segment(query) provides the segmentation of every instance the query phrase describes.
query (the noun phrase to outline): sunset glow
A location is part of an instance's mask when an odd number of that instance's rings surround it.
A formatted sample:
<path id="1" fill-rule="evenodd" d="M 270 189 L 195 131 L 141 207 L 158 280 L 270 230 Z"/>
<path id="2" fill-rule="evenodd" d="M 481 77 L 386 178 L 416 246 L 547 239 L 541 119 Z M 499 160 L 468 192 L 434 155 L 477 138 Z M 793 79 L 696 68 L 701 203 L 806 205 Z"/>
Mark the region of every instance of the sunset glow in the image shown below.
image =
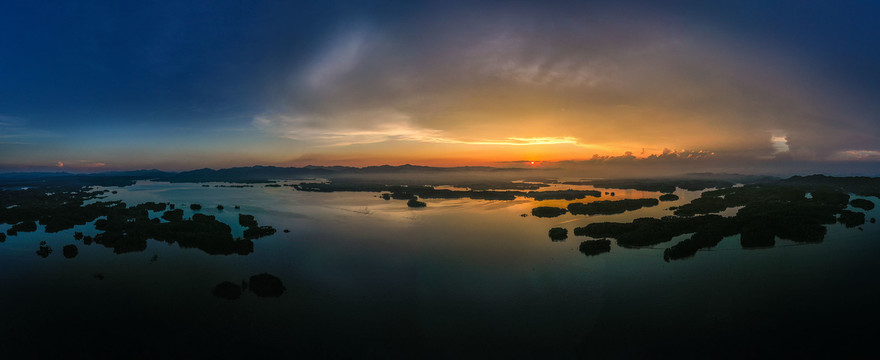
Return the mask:
<path id="1" fill-rule="evenodd" d="M 9 56 L 0 60 L 0 69 L 7 69 L 0 92 L 0 165 L 5 170 L 51 169 L 64 162 L 64 170 L 223 167 L 259 164 L 286 166 L 335 164 L 350 165 L 397 163 L 504 166 L 539 156 L 544 164 L 600 158 L 652 159 L 673 153 L 685 158 L 720 159 L 710 164 L 776 168 L 766 162 L 833 163 L 871 159 L 878 145 L 876 71 L 858 64 L 873 64 L 876 53 L 863 51 L 862 41 L 872 37 L 834 20 L 866 13 L 851 9 L 821 10 L 828 17 L 809 21 L 810 31 L 836 34 L 835 47 L 802 35 L 807 23 L 789 22 L 783 30 L 770 25 L 788 14 L 781 7 L 743 13 L 742 24 L 718 18 L 725 12 L 699 7 L 676 9 L 639 4 L 482 4 L 403 6 L 359 4 L 353 18 L 314 4 L 261 3 L 246 11 L 243 4 L 219 2 L 208 6 L 156 7 L 76 13 L 84 26 L 66 27 L 72 8 L 45 15 L 29 7 L 2 9 L 7 32 L 37 24 L 67 29 L 56 34 L 30 32 L 15 40 L 0 40 Z M 118 46 L 136 38 L 141 46 Z M 119 19 L 119 24 L 105 26 L 108 19 Z"/>

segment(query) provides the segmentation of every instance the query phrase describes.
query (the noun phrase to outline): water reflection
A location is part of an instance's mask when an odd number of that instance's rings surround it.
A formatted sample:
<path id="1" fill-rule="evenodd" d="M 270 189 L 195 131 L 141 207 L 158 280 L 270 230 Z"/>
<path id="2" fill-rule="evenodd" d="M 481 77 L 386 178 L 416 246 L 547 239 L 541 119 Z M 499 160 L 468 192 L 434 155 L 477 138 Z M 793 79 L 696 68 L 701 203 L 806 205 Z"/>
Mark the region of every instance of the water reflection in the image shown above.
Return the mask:
<path id="1" fill-rule="evenodd" d="M 213 295 L 216 297 L 229 300 L 233 300 L 239 298 L 242 292 L 242 288 L 237 284 L 228 281 L 224 281 L 216 286 L 213 291 Z"/>
<path id="2" fill-rule="evenodd" d="M 370 193 L 297 193 L 288 187 L 218 188 L 190 184 L 140 185 L 120 189 L 94 208 L 104 230 L 87 223 L 47 237 L 38 218 L 38 233 L 19 233 L 4 244 L 0 256 L 12 271 L 4 282 L 15 296 L 0 297 L 0 303 L 11 313 L 28 313 L 39 319 L 4 319 L 9 326 L 4 338 L 17 342 L 45 332 L 44 325 L 89 324 L 90 328 L 63 328 L 66 334 L 122 333 L 165 334 L 179 343 L 159 342 L 156 348 L 174 349 L 209 344 L 233 333 L 249 344 L 286 346 L 321 351 L 339 348 L 338 338 L 360 345 L 341 355 L 358 355 L 362 349 L 378 357 L 393 357 L 398 346 L 409 346 L 417 356 L 425 349 L 469 350 L 482 346 L 530 355 L 556 348 L 564 352 L 585 338 L 590 346 L 604 343 L 610 353 L 634 347 L 639 355 L 688 344 L 673 334 L 704 333 L 730 328 L 746 332 L 756 324 L 774 326 L 776 318 L 762 318 L 770 311 L 828 319 L 843 311 L 846 319 L 864 319 L 867 306 L 838 309 L 838 294 L 880 289 L 872 278 L 877 228 L 865 225 L 865 234 L 826 222 L 822 245 L 787 247 L 778 234 L 783 225 L 752 226 L 771 228 L 775 241 L 774 250 L 742 251 L 741 232 L 726 237 L 726 224 L 742 232 L 746 224 L 735 213 L 758 204 L 744 205 L 716 224 L 716 213 L 674 217 L 693 221 L 692 231 L 681 234 L 665 218 L 701 194 L 677 190 L 679 200 L 617 214 L 588 216 L 565 213 L 554 219 L 520 215 L 542 205 L 566 208 L 570 199 L 536 200 L 519 196 L 514 200 L 429 199 L 427 209 L 411 211 L 403 201 L 386 201 Z M 271 224 L 280 229 L 290 228 L 296 236 L 279 232 L 252 242 L 258 248 L 246 256 L 208 256 L 211 252 L 182 250 L 179 242 L 146 239 L 144 251 L 116 252 L 89 245 L 97 234 L 109 232 L 117 220 L 108 218 L 110 211 L 152 230 L 154 218 L 163 223 L 212 220 L 229 226 L 232 239 L 244 239 L 244 230 Z M 550 243 L 550 229 L 575 230 L 593 223 L 649 226 L 638 233 L 674 234 L 669 240 L 643 249 L 611 236 Z M 55 253 L 45 259 L 32 256 L 38 239 L 59 250 L 74 237 L 79 253 L 72 262 Z M 147 221 L 132 207 L 112 200 L 133 204 L 177 204 L 178 212 L 147 210 Z M 615 189 L 616 197 L 586 198 L 599 201 L 632 198 L 657 198 L 663 194 Z M 275 290 L 263 290 L 258 279 L 240 277 L 266 271 L 277 279 Z M 807 301 L 837 309 L 832 313 L 819 307 L 790 310 L 789 306 Z M 136 342 L 120 335 L 116 342 L 128 346 Z M 226 209 L 215 209 L 216 199 L 225 199 Z M 844 210 L 863 213 L 852 201 Z M 193 202 L 206 205 L 196 212 L 188 207 Z M 240 204 L 247 214 L 232 211 L 232 204 Z M 132 323 L 130 313 L 147 314 Z M 86 343 L 89 334 L 68 343 Z M 871 296 L 846 296 L 858 302 Z M 18 221 L 0 226 L 3 233 Z M 122 231 L 136 230 L 124 221 Z M 297 290 L 287 295 L 285 285 Z M 175 310 L 160 304 L 175 303 Z M 644 339 L 634 343 L 623 339 Z"/>
<path id="3" fill-rule="evenodd" d="M 242 281 L 241 285 L 228 281 L 224 281 L 214 287 L 212 294 L 216 297 L 229 300 L 238 299 L 244 291 L 248 290 L 258 297 L 280 297 L 286 290 L 286 288 L 278 277 L 267 273 L 261 273 L 250 277 L 249 281 Z"/>

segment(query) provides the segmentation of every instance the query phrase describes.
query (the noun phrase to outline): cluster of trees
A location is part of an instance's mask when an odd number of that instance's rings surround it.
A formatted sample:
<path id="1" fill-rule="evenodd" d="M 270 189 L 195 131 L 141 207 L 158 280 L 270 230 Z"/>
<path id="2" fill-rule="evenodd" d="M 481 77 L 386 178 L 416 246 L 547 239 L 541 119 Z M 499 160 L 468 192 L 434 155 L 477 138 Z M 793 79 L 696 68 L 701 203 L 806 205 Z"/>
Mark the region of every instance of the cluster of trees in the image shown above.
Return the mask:
<path id="1" fill-rule="evenodd" d="M 700 249 L 715 247 L 724 237 L 740 234 L 741 247 L 748 248 L 773 247 L 777 238 L 810 243 L 823 241 L 827 231 L 825 225 L 841 222 L 848 227 L 855 227 L 865 223 L 865 213 L 846 210 L 847 205 L 852 204 L 849 194 L 824 186 L 815 187 L 761 184 L 703 192 L 701 197 L 676 209 L 674 215 L 661 218 L 640 218 L 628 223 L 599 222 L 574 229 L 574 234 L 599 238 L 609 237 L 615 238 L 620 247 L 638 247 L 651 246 L 670 241 L 674 237 L 687 234 L 692 236 L 664 250 L 664 259 L 671 260 L 691 257 Z M 732 217 L 723 217 L 712 213 L 739 206 L 743 207 Z M 870 200 L 858 199 L 853 206 L 861 208 L 872 208 L 874 204 Z"/>
<path id="2" fill-rule="evenodd" d="M 588 256 L 594 256 L 606 252 L 610 252 L 610 240 L 604 239 L 600 239 L 596 240 L 589 240 L 581 242 L 579 246 L 579 251 L 583 253 Z"/>
<path id="3" fill-rule="evenodd" d="M 583 215 L 616 214 L 622 213 L 628 211 L 633 211 L 645 207 L 651 207 L 659 204 L 659 199 L 649 198 L 643 199 L 626 199 L 613 201 L 611 200 L 597 201 L 589 203 L 572 203 L 568 204 L 567 208 L 570 213 L 574 215 Z"/>
<path id="4" fill-rule="evenodd" d="M 191 219 L 183 219 L 184 210 L 172 208 L 166 212 L 170 204 L 149 202 L 129 207 L 123 202 L 94 202 L 85 206 L 85 201 L 99 197 L 108 191 L 92 191 L 82 188 L 33 188 L 18 190 L 0 190 L 0 197 L 7 206 L 0 207 L 0 222 L 13 224 L 0 241 L 5 240 L 6 236 L 37 230 L 37 222 L 44 225 L 48 234 L 68 229 L 94 221 L 96 229 L 102 232 L 93 237 L 83 235 L 82 231 L 74 233 L 74 239 L 87 245 L 94 242 L 113 249 L 116 254 L 146 250 L 146 240 L 151 239 L 171 243 L 176 243 L 185 248 L 197 248 L 210 254 L 248 254 L 253 252 L 253 239 L 273 234 L 276 230 L 269 226 L 259 226 L 250 214 L 245 216 L 250 220 L 242 238 L 235 239 L 229 226 L 209 215 L 194 214 Z M 75 245 L 67 245 L 63 250 L 65 257 L 74 257 L 79 253 Z M 48 256 L 53 250 L 43 243 L 37 253 L 41 256 Z M 162 212 L 161 219 L 150 218 L 149 211 Z M 199 204 L 192 204 L 191 208 L 200 210 Z"/>
<path id="5" fill-rule="evenodd" d="M 260 226 L 255 219 L 253 215 L 239 214 L 239 224 L 245 228 L 243 235 L 245 240 L 249 240 L 271 235 L 275 233 L 277 230 L 270 226 Z"/>
<path id="6" fill-rule="evenodd" d="M 549 230 L 548 234 L 552 241 L 560 241 L 565 240 L 568 236 L 568 230 L 564 228 L 558 227 L 554 227 Z"/>

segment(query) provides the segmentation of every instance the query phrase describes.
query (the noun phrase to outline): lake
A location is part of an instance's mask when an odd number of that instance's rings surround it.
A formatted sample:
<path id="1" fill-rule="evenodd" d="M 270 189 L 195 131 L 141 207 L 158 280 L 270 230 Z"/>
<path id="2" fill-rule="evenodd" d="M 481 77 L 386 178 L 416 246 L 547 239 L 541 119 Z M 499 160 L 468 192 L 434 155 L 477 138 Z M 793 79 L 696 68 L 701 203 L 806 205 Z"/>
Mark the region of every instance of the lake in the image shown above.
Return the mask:
<path id="1" fill-rule="evenodd" d="M 253 253 L 246 255 L 210 255 L 200 250 L 149 240 L 145 251 L 117 254 L 102 245 L 74 241 L 74 231 L 96 236 L 93 223 L 56 233 L 22 232 L 0 244 L 0 309 L 4 310 L 0 332 L 0 352 L 19 356 L 156 357 L 306 356 L 375 357 L 583 357 L 593 355 L 620 357 L 743 357 L 751 354 L 793 356 L 844 355 L 872 349 L 880 313 L 875 303 L 880 290 L 878 225 L 867 222 L 859 229 L 830 224 L 823 243 L 804 244 L 778 239 L 771 249 L 743 249 L 736 235 L 687 259 L 664 262 L 663 251 L 688 235 L 651 248 L 623 249 L 612 241 L 611 252 L 587 257 L 577 247 L 587 237 L 573 236 L 573 228 L 594 222 L 629 222 L 637 218 L 671 215 L 670 206 L 686 204 L 701 192 L 678 189 L 679 200 L 620 214 L 589 216 L 567 214 L 554 218 L 522 217 L 538 206 L 562 206 L 571 201 L 519 198 L 513 201 L 427 200 L 427 208 L 409 208 L 402 200 L 384 200 L 372 192 L 304 192 L 285 187 L 223 187 L 141 181 L 131 187 L 109 187 L 106 200 L 121 200 L 130 205 L 151 201 L 175 203 L 187 218 L 196 212 L 213 216 L 232 227 L 234 237 L 242 236 L 238 214 L 253 214 L 261 225 L 272 225 L 278 233 L 255 240 Z M 263 272 L 279 277 L 286 289 L 280 297 L 261 297 L 247 291 L 234 301 L 213 296 L 212 290 L 223 281 L 239 283 Z M 661 193 L 602 188 L 603 196 L 576 201 L 658 197 Z M 554 226 L 570 230 L 566 241 L 551 241 L 547 231 Z M 76 243 L 79 255 L 70 259 L 62 257 L 62 246 Z M 35 255 L 40 240 L 55 250 L 46 258 Z M 866 211 L 868 218 L 880 216 L 880 209 Z M 188 208 L 193 202 L 203 205 L 198 212 Z M 0 224 L 3 233 L 12 225 Z"/>

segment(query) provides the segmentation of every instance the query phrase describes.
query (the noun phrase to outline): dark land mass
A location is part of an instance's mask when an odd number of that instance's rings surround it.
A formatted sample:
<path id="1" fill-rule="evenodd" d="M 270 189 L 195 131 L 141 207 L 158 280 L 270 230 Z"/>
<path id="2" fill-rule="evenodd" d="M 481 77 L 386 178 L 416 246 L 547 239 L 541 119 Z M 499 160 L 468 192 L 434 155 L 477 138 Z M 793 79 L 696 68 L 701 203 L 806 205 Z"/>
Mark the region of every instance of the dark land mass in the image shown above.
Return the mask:
<path id="1" fill-rule="evenodd" d="M 408 207 L 413 208 L 420 208 L 428 206 L 425 202 L 419 201 L 415 198 L 412 198 L 408 200 L 407 205 Z"/>
<path id="2" fill-rule="evenodd" d="M 642 191 L 650 191 L 666 193 L 673 193 L 678 187 L 690 191 L 697 191 L 712 188 L 727 188 L 739 183 L 744 184 L 762 183 L 776 181 L 777 178 L 765 176 L 753 176 L 734 174 L 722 174 L 698 173 L 676 178 L 654 179 L 606 179 L 586 181 L 566 182 L 562 182 L 565 184 L 580 185 L 592 185 L 598 188 L 630 189 Z"/>
<path id="3" fill-rule="evenodd" d="M 19 190 L 0 190 L 0 204 L 9 204 L 14 206 L 0 206 L 0 223 L 17 224 L 29 223 L 25 225 L 19 225 L 15 228 L 29 228 L 31 222 L 37 221 L 44 226 L 47 233 L 53 233 L 72 228 L 76 225 L 83 225 L 105 215 L 108 207 L 116 206 L 114 202 L 100 202 L 84 205 L 85 201 L 100 197 L 104 192 L 90 192 L 82 190 L 78 187 L 53 187 L 47 188 L 31 188 Z"/>
<path id="4" fill-rule="evenodd" d="M 284 167 L 266 166 L 237 167 L 216 170 L 207 168 L 180 172 L 168 172 L 153 170 L 121 171 L 78 175 L 67 173 L 14 173 L 0 174 L 0 189 L 33 186 L 81 187 L 86 186 L 128 186 L 139 180 L 179 183 L 190 183 L 218 182 L 246 184 L 264 183 L 275 187 L 274 180 L 307 179 L 323 178 L 331 180 L 339 185 L 345 184 L 365 186 L 371 184 L 388 184 L 414 187 L 447 185 L 466 189 L 473 192 L 495 190 L 534 191 L 560 181 L 548 177 L 544 170 L 525 168 L 463 167 L 436 167 L 409 165 L 392 166 L 385 165 L 364 167 L 326 166 Z M 775 181 L 775 178 L 732 174 L 688 174 L 681 177 L 649 180 L 641 179 L 601 180 L 566 182 L 566 184 L 591 185 L 598 187 L 634 189 L 648 191 L 673 192 L 676 187 L 691 190 L 728 187 L 738 183 L 748 184 L 752 183 Z M 562 195 L 564 199 L 581 198 L 585 196 L 598 196 L 593 193 L 570 193 Z M 496 198 L 497 194 L 481 194 L 490 200 L 510 198 Z M 228 187 L 244 187 L 253 185 L 214 185 Z M 527 182 L 511 180 L 524 178 L 536 180 Z M 339 191 L 369 191 L 365 190 L 334 190 Z M 315 187 L 310 187 L 308 191 L 318 191 Z M 437 196 L 452 196 L 448 194 L 437 194 Z M 535 176 L 536 172 L 544 175 Z"/>
<path id="5" fill-rule="evenodd" d="M 872 210 L 875 206 L 875 205 L 872 201 L 864 199 L 853 199 L 850 203 L 851 206 L 861 209 L 866 210 Z"/>
<path id="6" fill-rule="evenodd" d="M 252 217 L 242 239 L 233 239 L 230 227 L 211 216 L 196 214 L 190 219 L 183 219 L 183 209 L 170 210 L 161 215 L 165 222 L 149 216 L 149 211 L 158 212 L 167 209 L 167 204 L 150 202 L 129 207 L 123 202 L 96 202 L 86 205 L 85 201 L 98 198 L 108 191 L 92 191 L 77 187 L 51 187 L 14 190 L 0 190 L 0 204 L 14 204 L 0 207 L 0 222 L 14 225 L 8 231 L 12 236 L 21 231 L 37 231 L 37 222 L 45 227 L 45 232 L 52 233 L 68 229 L 94 221 L 96 229 L 102 231 L 93 237 L 76 232 L 73 237 L 87 245 L 94 242 L 113 249 L 115 253 L 123 253 L 146 250 L 146 239 L 175 243 L 184 248 L 196 248 L 213 255 L 246 254 L 253 252 L 253 239 L 273 234 L 276 230 L 269 226 L 259 226 Z M 37 254 L 46 258 L 51 252 L 51 248 L 42 245 Z M 65 256 L 79 252 L 75 247 L 64 249 Z"/>
<path id="7" fill-rule="evenodd" d="M 595 197 L 601 197 L 601 192 L 593 190 L 560 190 L 556 191 L 531 191 L 525 196 L 531 197 L 536 200 L 550 200 L 555 199 L 572 200 L 583 199 L 588 196 Z"/>
<path id="8" fill-rule="evenodd" d="M 548 234 L 552 241 L 562 241 L 568 238 L 568 230 L 564 228 L 558 227 L 554 227 L 549 230 Z"/>
<path id="9" fill-rule="evenodd" d="M 811 185 L 787 185 L 785 181 L 728 188 L 704 192 L 701 197 L 675 210 L 675 215 L 661 218 L 639 218 L 630 223 L 595 223 L 574 229 L 575 235 L 615 238 L 620 247 L 638 247 L 651 246 L 670 241 L 673 237 L 689 234 L 693 236 L 665 250 L 664 259 L 669 260 L 691 257 L 700 249 L 713 247 L 724 237 L 740 234 L 742 248 L 773 247 L 776 237 L 803 243 L 822 242 L 827 231 L 825 225 L 840 222 L 849 227 L 861 226 L 865 221 L 865 214 L 846 210 L 850 196 L 842 190 L 853 189 L 845 186 L 834 186 L 834 180 L 826 178 L 824 183 Z M 724 210 L 731 207 L 742 207 L 733 218 L 709 214 Z M 848 184 L 850 180 L 844 180 L 839 184 Z"/>
<path id="10" fill-rule="evenodd" d="M 162 177 L 158 177 L 154 180 L 173 182 L 225 182 L 248 183 L 269 183 L 273 179 L 300 179 L 312 177 L 331 178 L 338 178 L 342 177 L 353 178 L 368 176 L 374 176 L 385 177 L 389 179 L 399 178 L 400 175 L 412 175 L 429 174 L 433 176 L 472 172 L 496 173 L 501 172 L 525 172 L 531 169 L 513 168 L 469 167 L 436 167 L 409 165 L 394 166 L 384 165 L 363 167 L 329 166 L 284 167 L 266 166 L 239 167 L 216 170 L 207 168 L 171 174 Z M 528 188 L 546 186 L 541 184 L 524 184 L 519 186 Z M 492 187 L 491 183 L 483 188 L 478 184 L 473 184 L 473 190 Z"/>
<path id="11" fill-rule="evenodd" d="M 37 255 L 43 258 L 47 258 L 53 251 L 53 250 L 50 246 L 46 245 L 46 241 L 41 241 L 39 247 L 39 248 L 36 252 Z"/>
<path id="12" fill-rule="evenodd" d="M 547 218 L 557 217 L 567 213 L 567 210 L 563 208 L 544 206 L 538 207 L 532 209 L 531 213 L 533 216 Z"/>
<path id="13" fill-rule="evenodd" d="M 567 207 L 569 212 L 574 215 L 598 215 L 617 214 L 637 210 L 644 207 L 651 207 L 659 204 L 658 199 L 649 198 L 645 199 L 633 199 L 613 200 L 597 201 L 589 203 L 570 203 Z"/>
<path id="14" fill-rule="evenodd" d="M 172 244 L 176 243 L 183 248 L 196 248 L 212 255 L 228 255 L 233 254 L 246 255 L 253 252 L 253 242 L 247 239 L 233 239 L 230 227 L 211 216 L 195 213 L 191 219 L 182 219 L 166 222 L 162 222 L 157 219 L 150 219 L 146 211 L 138 206 L 127 208 L 122 205 L 109 212 L 106 218 L 97 220 L 95 224 L 95 229 L 105 231 L 95 236 L 94 242 L 113 249 L 115 253 L 139 252 L 146 249 L 146 240 L 152 239 Z"/>
<path id="15" fill-rule="evenodd" d="M 679 196 L 678 196 L 674 194 L 667 193 L 662 195 L 657 199 L 662 202 L 675 201 L 679 200 Z"/>
<path id="16" fill-rule="evenodd" d="M 37 186 L 41 187 L 56 186 L 64 187 L 103 186 L 128 186 L 139 180 L 148 180 L 177 183 L 193 183 L 216 182 L 251 184 L 262 183 L 270 184 L 279 179 L 307 179 L 320 178 L 359 181 L 369 177 L 373 181 L 399 182 L 406 178 L 412 184 L 448 185 L 468 188 L 472 190 L 504 189 L 521 190 L 535 190 L 548 185 L 541 183 L 530 183 L 493 180 L 503 173 L 510 177 L 514 174 L 527 174 L 535 170 L 526 168 L 462 167 L 437 167 L 410 165 L 392 166 L 387 165 L 361 167 L 331 166 L 278 167 L 277 166 L 258 166 L 217 169 L 206 168 L 180 172 L 168 172 L 157 170 L 120 171 L 88 174 L 73 174 L 64 172 L 0 173 L 0 189 Z M 437 181 L 437 178 L 445 178 L 450 180 Z"/>
<path id="17" fill-rule="evenodd" d="M 250 227 L 245 229 L 243 233 L 244 239 L 255 239 L 271 235 L 275 233 L 277 230 L 270 226 L 260 226 L 256 227 Z"/>
<path id="18" fill-rule="evenodd" d="M 600 239 L 596 240 L 589 240 L 581 242 L 579 246 L 579 251 L 583 253 L 588 256 L 594 256 L 606 252 L 610 252 L 610 240 L 604 239 Z"/>
<path id="19" fill-rule="evenodd" d="M 277 230 L 270 226 L 260 226 L 255 219 L 253 215 L 239 214 L 239 224 L 245 228 L 243 235 L 245 240 L 256 239 L 262 237 L 271 235 L 275 233 Z"/>
<path id="20" fill-rule="evenodd" d="M 35 221 L 31 220 L 29 221 L 23 221 L 19 223 L 13 225 L 8 231 L 12 233 L 23 232 L 33 232 L 37 230 L 37 225 Z"/>
<path id="21" fill-rule="evenodd" d="M 778 183 L 783 185 L 796 186 L 810 188 L 828 188 L 839 191 L 857 194 L 863 196 L 872 196 L 880 198 L 880 178 L 864 177 L 836 177 L 821 175 L 812 175 L 808 176 L 794 176 L 783 180 L 779 180 Z"/>
<path id="22" fill-rule="evenodd" d="M 137 171 L 121 173 L 103 173 L 78 175 L 66 173 L 32 173 L 0 174 L 0 189 L 5 188 L 38 187 L 45 189 L 58 188 L 67 189 L 91 186 L 128 186 L 133 185 L 136 181 L 163 178 L 172 174 L 156 170 L 150 171 Z"/>
<path id="23" fill-rule="evenodd" d="M 365 182 L 405 185 L 429 185 L 433 186 L 448 185 L 475 191 L 486 190 L 535 190 L 560 182 L 544 172 L 554 169 L 543 170 L 527 168 L 463 167 L 437 167 L 410 165 L 392 166 L 387 165 L 361 167 L 329 166 L 279 167 L 259 166 L 212 169 L 206 168 L 180 172 L 168 172 L 157 170 L 120 171 L 88 174 L 74 174 L 62 172 L 8 173 L 0 174 L 0 189 L 34 186 L 44 187 L 127 186 L 139 180 L 148 180 L 177 183 L 193 183 L 216 182 L 251 184 L 264 183 L 275 187 L 274 180 L 309 179 L 320 178 L 354 183 Z M 597 187 L 634 189 L 648 191 L 673 192 L 676 187 L 691 190 L 727 187 L 737 183 L 746 184 L 777 181 L 773 177 L 726 174 L 697 173 L 662 179 L 608 179 L 584 181 L 564 182 L 573 185 L 593 185 Z M 528 182 L 510 181 L 515 179 L 532 179 Z M 811 176 L 799 181 L 816 181 Z M 862 180 L 853 178 L 853 185 Z"/>
<path id="24" fill-rule="evenodd" d="M 78 254 L 78 248 L 73 244 L 69 244 L 71 245 L 67 245 L 62 248 L 62 252 L 65 258 L 73 258 L 77 256 Z"/>
<path id="25" fill-rule="evenodd" d="M 848 228 L 856 227 L 865 224 L 865 214 L 861 212 L 856 212 L 847 210 L 843 210 L 838 217 L 838 222 L 842 223 Z"/>
<path id="26" fill-rule="evenodd" d="M 242 226 L 250 228 L 251 227 L 256 227 L 259 225 L 258 224 L 253 215 L 241 214 L 239 214 L 239 224 Z"/>

